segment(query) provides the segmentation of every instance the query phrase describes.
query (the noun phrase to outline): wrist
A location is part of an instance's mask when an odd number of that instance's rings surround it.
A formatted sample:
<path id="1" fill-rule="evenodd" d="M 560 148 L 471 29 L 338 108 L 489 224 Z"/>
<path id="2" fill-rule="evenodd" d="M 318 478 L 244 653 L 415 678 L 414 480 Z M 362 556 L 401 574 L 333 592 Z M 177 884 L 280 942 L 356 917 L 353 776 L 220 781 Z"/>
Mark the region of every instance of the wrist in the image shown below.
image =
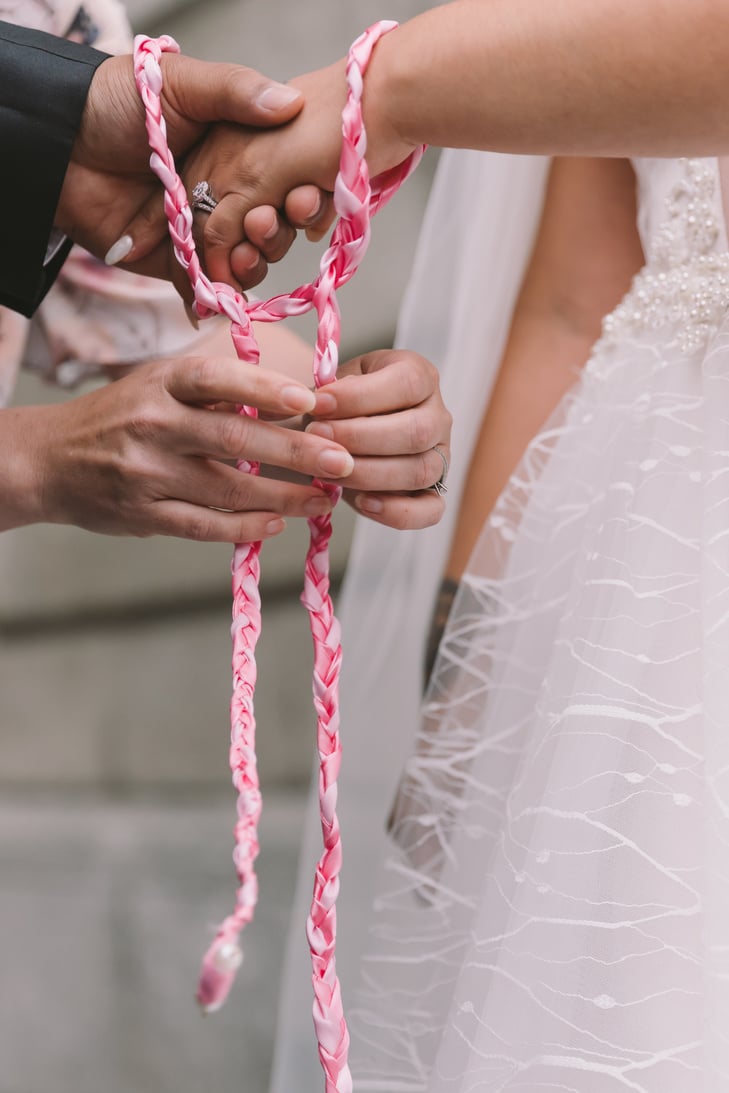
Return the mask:
<path id="1" fill-rule="evenodd" d="M 72 163 L 95 169 L 108 169 L 122 159 L 127 165 L 131 151 L 127 146 L 127 134 L 129 130 L 144 134 L 144 109 L 135 87 L 132 55 L 106 56 L 96 68 L 90 83 L 83 112 L 70 157 Z"/>
<path id="2" fill-rule="evenodd" d="M 40 522 L 44 519 L 42 498 L 43 461 L 39 447 L 39 437 L 45 436 L 45 423 L 38 420 L 44 409 L 39 407 L 20 407 L 0 410 L 0 458 L 4 472 L 0 478 L 0 531 Z"/>
<path id="3" fill-rule="evenodd" d="M 401 48 L 401 33 L 399 28 L 384 36 L 376 45 L 367 71 L 364 78 L 363 114 L 368 140 L 367 158 L 370 172 L 373 177 L 402 163 L 421 142 L 408 136 L 402 104 L 406 101 L 406 91 L 409 81 L 407 69 Z"/>

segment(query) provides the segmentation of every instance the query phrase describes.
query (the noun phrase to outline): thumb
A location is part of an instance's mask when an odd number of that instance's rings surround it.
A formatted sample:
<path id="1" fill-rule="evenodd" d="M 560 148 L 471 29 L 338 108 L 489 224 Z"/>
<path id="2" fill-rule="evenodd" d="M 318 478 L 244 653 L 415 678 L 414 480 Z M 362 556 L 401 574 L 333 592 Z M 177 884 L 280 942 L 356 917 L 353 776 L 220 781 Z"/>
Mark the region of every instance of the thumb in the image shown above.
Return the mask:
<path id="1" fill-rule="evenodd" d="M 252 69 L 232 64 L 207 62 L 179 55 L 168 54 L 163 58 L 165 86 L 164 96 L 186 121 L 201 123 L 223 121 L 259 127 L 277 126 L 290 120 L 300 112 L 304 101 L 301 92 L 290 86 L 271 80 Z"/>

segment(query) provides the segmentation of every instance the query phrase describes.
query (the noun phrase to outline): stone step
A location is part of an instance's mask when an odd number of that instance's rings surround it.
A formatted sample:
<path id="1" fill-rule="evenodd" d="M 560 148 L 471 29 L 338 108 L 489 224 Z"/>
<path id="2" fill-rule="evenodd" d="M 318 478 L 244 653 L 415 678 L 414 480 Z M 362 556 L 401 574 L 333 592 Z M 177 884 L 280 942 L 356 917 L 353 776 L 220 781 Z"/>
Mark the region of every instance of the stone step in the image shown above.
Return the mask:
<path id="1" fill-rule="evenodd" d="M 227 595 L 195 610 L 140 620 L 114 617 L 113 612 L 43 633 L 36 630 L 0 640 L 1 690 L 0 786 L 99 787 L 115 793 L 139 786 L 158 788 L 188 786 L 222 788 L 229 784 L 230 612 Z M 263 633 L 257 650 L 258 680 L 256 692 L 257 746 L 261 775 L 271 784 L 302 784 L 308 780 L 315 752 L 314 719 L 311 702 L 312 649 L 306 611 L 288 597 L 264 601 Z"/>
<path id="2" fill-rule="evenodd" d="M 212 1018 L 203 1020 L 193 1000 L 200 960 L 216 925 L 232 908 L 234 889 L 231 842 L 234 808 L 232 798 L 179 796 L 157 801 L 148 799 L 110 800 L 91 795 L 57 794 L 18 799 L 5 794 L 0 804 L 0 959 L 0 1051 L 3 1093 L 197 1093 L 265 1093 L 275 1026 L 278 984 L 294 884 L 303 799 L 299 794 L 266 793 L 261 827 L 260 900 L 256 919 L 243 936 L 246 958 L 226 1007 Z"/>

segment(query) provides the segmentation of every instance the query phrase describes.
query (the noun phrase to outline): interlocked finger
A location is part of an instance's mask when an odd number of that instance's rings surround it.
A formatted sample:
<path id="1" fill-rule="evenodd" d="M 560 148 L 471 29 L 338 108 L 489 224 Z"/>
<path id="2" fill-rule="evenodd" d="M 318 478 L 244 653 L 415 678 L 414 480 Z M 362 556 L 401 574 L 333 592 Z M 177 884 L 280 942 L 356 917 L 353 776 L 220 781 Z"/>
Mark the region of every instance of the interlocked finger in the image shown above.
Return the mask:
<path id="1" fill-rule="evenodd" d="M 261 511 L 298 517 L 320 516 L 331 511 L 331 501 L 323 492 L 308 485 L 297 484 L 244 473 L 226 464 L 211 460 L 204 462 L 195 457 L 186 457 L 177 487 L 178 499 L 199 506 L 232 512 Z M 175 486 L 169 486 L 168 494 L 175 497 Z"/>
<path id="2" fill-rule="evenodd" d="M 278 534 L 284 530 L 285 522 L 278 514 L 267 512 L 254 512 L 244 513 L 219 511 L 176 500 L 162 500 L 154 504 L 145 534 L 156 534 L 207 542 L 243 543 L 260 541 Z"/>
<path id="3" fill-rule="evenodd" d="M 296 231 L 273 206 L 261 206 L 251 211 L 240 225 L 241 237 L 260 253 L 268 263 L 278 262 L 285 256 L 296 238 Z"/>
<path id="4" fill-rule="evenodd" d="M 385 493 L 381 494 L 359 493 L 355 491 L 345 490 L 343 495 L 344 499 L 363 515 L 381 524 L 399 530 L 417 530 L 435 525 L 441 520 L 445 507 L 445 500 L 432 490 L 422 491 L 412 494 Z"/>
<path id="5" fill-rule="evenodd" d="M 443 439 L 443 418 L 435 399 L 423 405 L 396 413 L 380 413 L 376 416 L 312 422 L 307 428 L 307 433 L 340 443 L 355 456 L 376 453 L 383 456 L 398 455 L 414 455 L 426 453 Z M 433 463 L 433 468 L 438 466 L 437 458 Z"/>
<path id="6" fill-rule="evenodd" d="M 171 436 L 171 442 L 181 454 L 193 453 L 221 460 L 235 460 L 243 458 L 251 462 L 260 462 L 314 477 L 340 478 L 352 472 L 354 465 L 351 455 L 342 447 L 330 441 L 239 414 L 222 411 L 214 412 L 189 406 L 187 415 L 182 416 L 176 430 Z"/>
<path id="7" fill-rule="evenodd" d="M 443 463 L 438 451 L 431 450 L 413 455 L 383 456 L 361 456 L 355 458 L 353 471 L 346 477 L 346 488 L 371 492 L 382 493 L 386 492 L 411 493 L 433 489 L 435 483 L 442 477 Z"/>
<path id="8" fill-rule="evenodd" d="M 221 198 L 214 211 L 209 214 L 195 215 L 193 231 L 198 252 L 209 277 L 212 281 L 249 287 L 259 283 L 261 270 L 265 274 L 267 267 L 262 255 L 247 271 L 243 267 L 244 260 L 239 253 L 236 265 L 239 273 L 246 273 L 245 285 L 235 276 L 231 260 L 233 250 L 244 243 L 243 223 L 247 210 L 246 200 L 239 195 L 231 193 Z M 252 251 L 256 249 L 249 242 L 248 247 Z"/>

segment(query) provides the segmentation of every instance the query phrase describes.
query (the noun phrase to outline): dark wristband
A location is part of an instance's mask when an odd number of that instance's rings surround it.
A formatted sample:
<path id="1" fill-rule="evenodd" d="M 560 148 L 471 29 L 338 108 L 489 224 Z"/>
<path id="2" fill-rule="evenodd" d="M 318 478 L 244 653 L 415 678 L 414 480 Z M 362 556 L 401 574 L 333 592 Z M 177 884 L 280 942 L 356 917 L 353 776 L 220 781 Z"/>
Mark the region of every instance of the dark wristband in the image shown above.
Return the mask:
<path id="1" fill-rule="evenodd" d="M 435 602 L 426 644 L 424 668 L 424 689 L 426 689 L 430 681 L 443 634 L 450 615 L 454 600 L 460 586 L 459 582 L 449 577 L 444 577 L 439 588 Z"/>

